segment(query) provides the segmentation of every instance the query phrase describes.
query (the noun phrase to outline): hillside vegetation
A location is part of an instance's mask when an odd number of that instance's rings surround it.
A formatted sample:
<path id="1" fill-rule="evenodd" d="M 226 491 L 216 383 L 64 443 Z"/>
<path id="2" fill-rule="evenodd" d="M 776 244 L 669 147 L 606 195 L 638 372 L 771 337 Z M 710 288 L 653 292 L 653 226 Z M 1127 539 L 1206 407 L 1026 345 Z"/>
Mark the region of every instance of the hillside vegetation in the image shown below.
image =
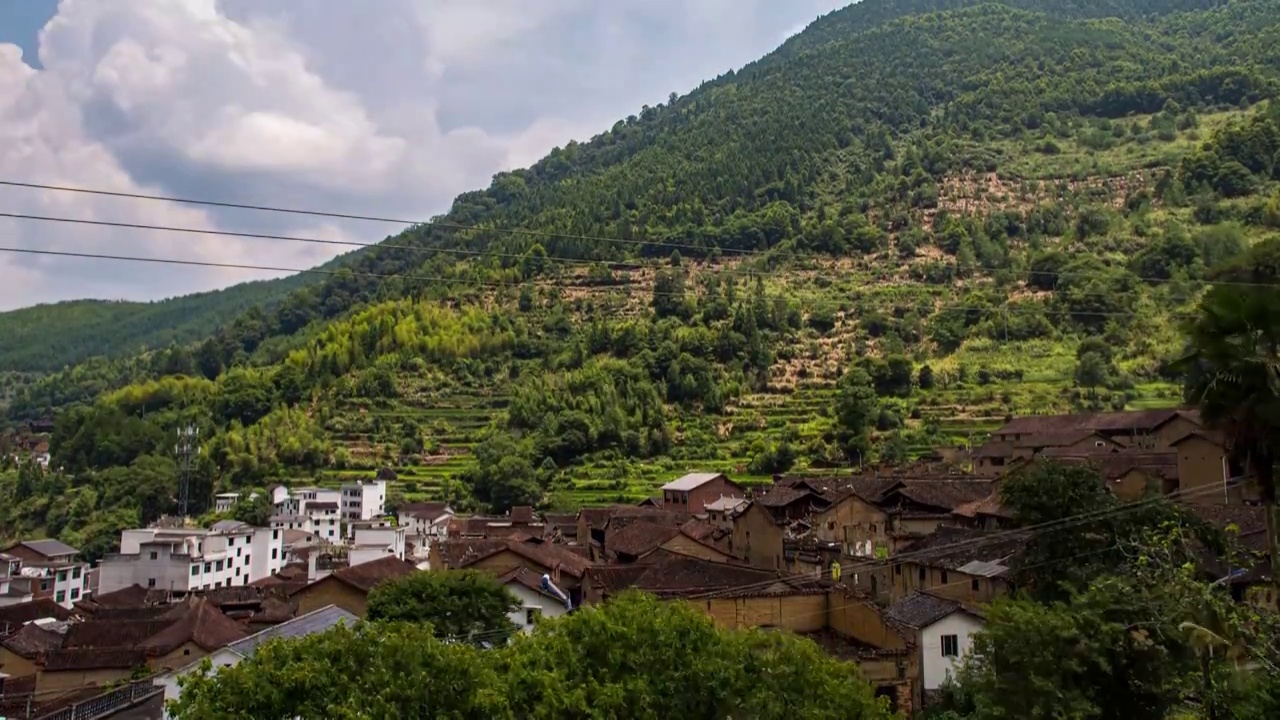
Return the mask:
<path id="1" fill-rule="evenodd" d="M 199 471 L 200 493 L 290 479 L 329 483 L 385 465 L 398 469 L 395 497 L 443 497 L 495 507 L 532 502 L 567 506 L 644 497 L 661 481 L 692 468 L 722 469 L 750 479 L 788 470 L 834 471 L 858 463 L 900 461 L 938 446 L 975 444 L 1009 414 L 1176 404 L 1180 383 L 1163 368 L 1182 348 L 1182 321 L 1205 287 L 1207 270 L 1280 228 L 1280 105 L 1273 104 L 1280 67 L 1280 1 L 1098 0 L 988 3 L 866 0 L 824 18 L 759 62 L 626 119 L 593 139 L 554 150 L 531 168 L 498 175 L 488 189 L 462 194 L 441 222 L 416 227 L 344 263 L 344 273 L 297 290 L 273 307 L 250 309 L 200 342 L 118 359 L 100 358 L 42 377 L 12 379 L 10 420 L 59 415 L 52 450 L 69 478 L 11 484 L 0 527 L 80 532 L 49 493 L 63 492 L 102 512 L 125 508 L 146 518 L 171 506 L 171 432 L 178 423 L 199 423 L 209 446 Z M 117 488 L 129 467 L 153 483 Z"/>

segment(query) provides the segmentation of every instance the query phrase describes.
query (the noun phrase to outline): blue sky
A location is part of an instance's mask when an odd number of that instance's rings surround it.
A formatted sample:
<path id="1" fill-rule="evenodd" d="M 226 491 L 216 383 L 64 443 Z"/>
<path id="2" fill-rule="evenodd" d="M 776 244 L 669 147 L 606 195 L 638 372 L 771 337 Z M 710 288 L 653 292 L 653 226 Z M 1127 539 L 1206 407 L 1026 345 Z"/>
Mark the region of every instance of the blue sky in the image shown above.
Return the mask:
<path id="1" fill-rule="evenodd" d="M 61 0 L 0 0 L 0 179 L 128 192 L 421 219 L 446 211 L 456 194 L 487 186 L 494 172 L 529 165 L 557 145 L 590 138 L 626 116 L 762 56 L 817 17 L 844 4 L 844 0 L 381 0 Z M 153 299 L 195 292 L 274 274 L 234 269 L 169 267 L 0 253 L 0 310 L 72 298 Z M 367 242 L 381 240 L 399 227 L 0 187 L 0 209 L 6 212 Z M 101 228 L 0 219 L 5 244 L 62 251 L 155 257 L 302 269 L 328 260 L 342 247 Z"/>
<path id="2" fill-rule="evenodd" d="M 22 48 L 27 64 L 39 67 L 37 52 L 37 36 L 40 29 L 55 14 L 57 7 L 57 0 L 0 0 L 0 43 L 12 43 Z"/>

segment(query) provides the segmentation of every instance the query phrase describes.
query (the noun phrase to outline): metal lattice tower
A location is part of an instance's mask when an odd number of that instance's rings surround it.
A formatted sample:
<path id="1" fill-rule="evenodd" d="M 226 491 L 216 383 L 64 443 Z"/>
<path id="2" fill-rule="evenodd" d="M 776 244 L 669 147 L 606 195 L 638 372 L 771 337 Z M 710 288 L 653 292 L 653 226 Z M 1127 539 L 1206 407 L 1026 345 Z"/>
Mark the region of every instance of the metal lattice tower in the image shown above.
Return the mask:
<path id="1" fill-rule="evenodd" d="M 179 492 L 178 500 L 180 517 L 187 518 L 190 498 L 191 457 L 200 453 L 198 438 L 199 432 L 198 428 L 189 425 L 178 430 L 178 441 L 175 447 L 175 453 L 180 459 L 181 464 L 180 469 Z"/>

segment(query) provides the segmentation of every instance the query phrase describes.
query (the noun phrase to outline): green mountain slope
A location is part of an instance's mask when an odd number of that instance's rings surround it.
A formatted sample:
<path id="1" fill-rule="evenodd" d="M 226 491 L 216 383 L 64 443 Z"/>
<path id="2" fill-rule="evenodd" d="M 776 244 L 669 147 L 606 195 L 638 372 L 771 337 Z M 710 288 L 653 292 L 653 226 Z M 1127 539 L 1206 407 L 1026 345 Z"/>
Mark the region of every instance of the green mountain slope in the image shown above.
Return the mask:
<path id="1" fill-rule="evenodd" d="M 272 307 L 289 294 L 312 281 L 315 277 L 304 274 L 284 279 L 245 283 L 221 290 L 150 302 L 81 300 L 42 305 L 0 313 L 0 334 L 5 340 L 0 346 L 0 369 L 22 372 L 51 372 L 94 356 L 118 357 L 173 344 L 187 344 L 207 337 L 223 325 L 255 306 Z"/>
<path id="2" fill-rule="evenodd" d="M 328 482 L 390 464 L 400 472 L 397 497 L 444 496 L 501 507 L 530 500 L 565 506 L 644 496 L 667 477 L 694 467 L 724 469 L 749 478 L 789 469 L 827 471 L 870 460 L 898 461 L 939 446 L 973 444 L 1009 414 L 1092 407 L 1150 407 L 1178 402 L 1178 382 L 1161 369 L 1181 349 L 1181 323 L 1205 285 L 1208 269 L 1280 227 L 1280 105 L 1272 104 L 1280 71 L 1280 0 L 1221 2 L 1178 0 L 972 3 L 865 1 L 818 21 L 763 60 L 620 122 L 594 139 L 555 150 L 531 168 L 499 175 L 488 189 L 460 195 L 448 215 L 351 259 L 348 272 L 298 290 L 273 308 L 250 310 L 197 344 L 118 360 L 97 359 L 24 384 L 11 392 L 11 420 L 60 414 L 52 452 L 70 471 L 111 487 L 133 467 L 150 480 L 145 498 L 104 491 L 82 502 L 105 514 L 126 506 L 145 516 L 168 507 L 169 432 L 181 421 L 201 424 L 208 442 L 201 492 L 288 479 Z M 19 526 L 47 523 L 38 495 L 11 502 Z M 63 517 L 50 531 L 86 532 Z"/>

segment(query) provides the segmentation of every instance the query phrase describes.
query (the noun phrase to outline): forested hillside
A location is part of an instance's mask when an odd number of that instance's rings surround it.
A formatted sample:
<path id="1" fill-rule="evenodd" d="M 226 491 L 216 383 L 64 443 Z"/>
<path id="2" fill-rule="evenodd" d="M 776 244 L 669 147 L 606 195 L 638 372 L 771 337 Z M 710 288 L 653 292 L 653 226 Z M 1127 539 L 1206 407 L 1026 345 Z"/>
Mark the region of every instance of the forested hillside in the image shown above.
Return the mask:
<path id="1" fill-rule="evenodd" d="M 343 273 L 297 290 L 276 305 L 251 309 L 201 341 L 127 358 L 95 359 L 47 376 L 10 381 L 10 421 L 58 416 L 51 450 L 67 477 L 10 479 L 0 528 L 74 534 L 118 510 L 148 518 L 172 505 L 172 428 L 195 421 L 209 444 L 198 478 L 202 494 L 285 479 L 330 482 L 386 465 L 398 469 L 397 497 L 443 496 L 498 508 L 529 502 L 566 506 L 647 496 L 659 482 L 693 467 L 728 470 L 741 477 L 906 458 L 939 446 L 973 444 L 1009 414 L 1091 407 L 1148 407 L 1178 403 L 1180 381 L 1164 368 L 1182 350 L 1182 320 L 1205 288 L 1208 269 L 1280 228 L 1280 104 L 1280 0 L 1094 0 L 985 3 L 866 0 L 823 18 L 763 60 L 626 119 L 591 140 L 555 150 L 531 168 L 498 175 L 489 188 L 460 195 L 448 215 L 351 258 Z"/>
<path id="2" fill-rule="evenodd" d="M 6 371 L 29 372 L 52 372 L 96 356 L 118 357 L 175 344 L 187 344 L 201 340 L 255 306 L 271 308 L 290 293 L 312 281 L 314 276 L 304 274 L 280 280 L 249 282 L 221 290 L 146 303 L 140 302 L 84 300 L 41 305 L 0 314 L 0 368 Z"/>

